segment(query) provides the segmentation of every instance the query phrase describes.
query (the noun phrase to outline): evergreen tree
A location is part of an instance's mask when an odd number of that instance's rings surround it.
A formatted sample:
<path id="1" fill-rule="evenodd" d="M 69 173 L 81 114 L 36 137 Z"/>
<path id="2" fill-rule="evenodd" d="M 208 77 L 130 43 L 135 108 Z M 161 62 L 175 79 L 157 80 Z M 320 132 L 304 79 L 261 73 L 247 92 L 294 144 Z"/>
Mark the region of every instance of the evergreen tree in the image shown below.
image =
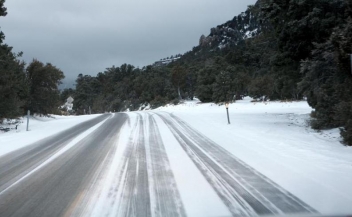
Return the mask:
<path id="1" fill-rule="evenodd" d="M 185 69 L 181 66 L 180 65 L 176 65 L 172 70 L 172 74 L 171 76 L 172 82 L 175 87 L 177 90 L 178 95 L 179 99 L 182 99 L 181 93 L 181 89 L 184 85 L 185 87 L 186 77 L 186 73 Z"/>
<path id="2" fill-rule="evenodd" d="M 56 113 L 59 105 L 60 105 L 60 93 L 58 87 L 64 77 L 64 75 L 62 71 L 49 63 L 45 64 L 39 61 L 34 59 L 26 68 L 27 77 L 29 84 L 30 90 L 29 94 L 29 98 L 27 102 L 27 109 L 31 110 L 32 113 L 36 113 L 44 115 L 47 115 L 51 113 Z"/>
<path id="3" fill-rule="evenodd" d="M 211 102 L 213 98 L 213 84 L 214 84 L 216 80 L 216 76 L 217 70 L 211 67 L 207 67 L 198 71 L 197 82 L 196 96 L 203 102 Z"/>
<path id="4" fill-rule="evenodd" d="M 216 102 L 216 103 L 223 102 L 227 102 L 232 101 L 235 94 L 234 89 L 234 83 L 233 74 L 228 71 L 221 71 L 216 77 L 215 81 L 212 86 L 212 92 L 213 92 L 212 96 L 212 100 Z"/>
<path id="5" fill-rule="evenodd" d="M 351 71 L 350 54 L 352 47 L 352 15 L 343 26 L 336 29 L 327 42 L 320 44 L 315 44 L 315 48 L 312 53 L 312 59 L 307 60 L 302 63 L 301 71 L 305 75 L 304 79 L 300 82 L 300 86 L 305 92 L 308 97 L 308 102 L 315 110 L 313 117 L 312 126 L 317 129 L 324 129 L 334 127 L 344 127 L 342 130 L 342 136 L 344 137 L 346 144 L 352 145 L 351 137 L 352 133 L 351 123 L 352 119 L 351 110 L 352 101 L 351 97 L 352 93 L 352 78 Z"/>
<path id="6" fill-rule="evenodd" d="M 2 16 L 6 16 L 7 14 L 7 8 L 4 6 L 5 0 L 0 0 L 0 18 Z"/>
<path id="7" fill-rule="evenodd" d="M 28 87 L 26 81 L 26 77 L 24 71 L 24 62 L 22 62 L 17 59 L 22 53 L 16 55 L 12 52 L 12 48 L 3 43 L 5 36 L 0 30 L 0 123 L 5 118 L 15 118 L 19 117 L 22 113 L 22 107 L 27 96 L 28 91 Z M 4 0 L 0 0 L 0 16 L 6 16 L 7 12 L 4 6 Z"/>
<path id="8" fill-rule="evenodd" d="M 77 113 L 78 114 L 83 114 L 88 112 L 89 111 L 89 107 L 93 107 L 94 100 L 100 92 L 99 87 L 99 81 L 94 77 L 87 75 L 85 75 L 79 74 L 76 80 L 76 89 L 74 97 L 75 100 L 74 109 Z"/>

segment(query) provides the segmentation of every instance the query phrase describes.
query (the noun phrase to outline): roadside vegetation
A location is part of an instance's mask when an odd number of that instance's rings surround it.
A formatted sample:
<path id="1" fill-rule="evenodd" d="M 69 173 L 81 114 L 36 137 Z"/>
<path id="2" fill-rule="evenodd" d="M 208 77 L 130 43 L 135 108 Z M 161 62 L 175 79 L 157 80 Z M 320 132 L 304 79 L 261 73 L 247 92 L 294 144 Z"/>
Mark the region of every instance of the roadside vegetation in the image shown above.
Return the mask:
<path id="1" fill-rule="evenodd" d="M 137 68 L 131 65 L 112 66 L 94 76 L 79 74 L 76 80 L 76 89 L 64 89 L 59 97 L 57 86 L 65 75 L 57 68 L 49 64 L 44 64 L 36 60 L 28 65 L 18 60 L 19 54 L 11 53 L 11 47 L 3 43 L 4 36 L 1 32 L 0 45 L 0 91 L 1 95 L 0 112 L 0 119 L 19 117 L 29 108 L 38 113 L 47 114 L 56 110 L 68 96 L 74 96 L 74 109 L 77 114 L 82 114 L 89 109 L 94 113 L 113 111 L 135 110 L 148 106 L 154 108 L 169 103 L 177 103 L 183 99 L 192 99 L 196 96 L 203 102 L 222 102 L 240 100 L 244 95 L 263 100 L 302 100 L 304 97 L 315 110 L 312 114 L 311 126 L 318 130 L 340 127 L 345 144 L 352 145 L 352 75 L 350 55 L 352 51 L 352 2 L 348 0 L 259 0 L 256 4 L 248 7 L 246 11 L 226 23 L 212 28 L 209 35 L 200 37 L 199 44 L 190 51 L 174 59 L 170 58 L 142 68 Z M 0 0 L 0 16 L 5 16 L 4 0 Z"/>

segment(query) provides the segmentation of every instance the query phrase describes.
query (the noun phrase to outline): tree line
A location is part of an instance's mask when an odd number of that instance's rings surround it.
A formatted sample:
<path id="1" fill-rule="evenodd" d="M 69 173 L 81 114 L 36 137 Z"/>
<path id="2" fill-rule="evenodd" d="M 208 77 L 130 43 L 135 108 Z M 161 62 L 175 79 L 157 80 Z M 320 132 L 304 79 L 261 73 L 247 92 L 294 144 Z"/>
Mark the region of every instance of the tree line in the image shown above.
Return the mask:
<path id="1" fill-rule="evenodd" d="M 170 102 L 176 103 L 181 99 L 192 99 L 195 95 L 203 102 L 222 102 L 240 99 L 245 95 L 264 100 L 300 100 L 305 96 L 309 104 L 314 110 L 311 115 L 311 126 L 315 129 L 325 129 L 337 127 L 341 127 L 341 134 L 346 144 L 352 145 L 352 81 L 350 55 L 352 51 L 351 43 L 352 39 L 352 2 L 347 0 L 260 0 L 254 6 L 250 6 L 248 10 L 227 23 L 212 29 L 211 33 L 208 37 L 202 36 L 200 44 L 169 65 L 155 67 L 149 66 L 139 69 L 125 64 L 120 67 L 112 67 L 94 77 L 80 75 L 77 79 L 75 98 L 76 102 L 76 108 L 80 113 L 90 105 L 97 112 L 109 110 L 120 111 L 128 109 L 133 111 L 149 103 L 153 108 Z M 244 37 L 245 31 L 249 29 L 258 33 L 253 37 Z"/>
<path id="2" fill-rule="evenodd" d="M 222 102 L 240 98 L 244 94 L 256 98 L 276 100 L 300 100 L 305 96 L 309 104 L 314 110 L 311 115 L 311 127 L 319 130 L 340 127 L 345 144 L 352 145 L 352 76 L 350 56 L 352 52 L 352 1 L 346 0 L 259 0 L 256 5 L 249 7 L 247 11 L 226 24 L 213 29 L 208 38 L 209 44 L 204 45 L 205 37 L 201 38 L 202 44 L 194 48 L 173 65 L 188 70 L 192 70 L 196 76 L 195 93 L 198 98 L 205 102 L 209 101 Z M 243 26 L 254 27 L 259 24 L 261 33 L 251 38 L 239 38 L 238 34 L 246 31 Z M 236 41 L 224 48 L 218 46 L 232 34 L 237 37 Z"/>
<path id="3" fill-rule="evenodd" d="M 31 110 L 31 112 L 46 115 L 56 113 L 60 102 L 58 86 L 64 77 L 63 73 L 61 70 L 49 63 L 45 64 L 35 59 L 28 65 L 24 62 L 19 60 L 22 54 L 12 52 L 12 47 L 4 43 L 5 35 L 1 30 L 0 35 L 0 123 L 2 123 L 4 119 L 14 119 L 25 114 L 27 110 Z M 0 17 L 7 15 L 7 10 L 4 4 L 5 0 L 0 0 Z"/>
<path id="4" fill-rule="evenodd" d="M 128 64 L 124 64 L 119 67 L 112 66 L 104 71 L 99 73 L 95 76 L 85 75 L 79 74 L 76 80 L 76 89 L 65 89 L 62 93 L 62 99 L 67 98 L 71 94 L 74 98 L 74 109 L 77 114 L 82 114 L 90 108 L 93 113 L 111 112 L 116 111 L 136 110 L 148 106 L 153 108 L 161 106 L 173 100 L 177 99 L 177 93 L 174 88 L 171 77 L 171 74 L 168 68 L 157 68 L 150 66 L 144 67 L 140 69 Z"/>
<path id="5" fill-rule="evenodd" d="M 70 95 L 74 97 L 74 109 L 77 114 L 82 114 L 89 109 L 94 113 L 113 111 L 137 110 L 147 106 L 153 108 L 169 103 L 177 103 L 182 99 L 192 99 L 196 96 L 203 102 L 223 102 L 241 99 L 244 95 L 263 100 L 300 100 L 306 96 L 309 105 L 315 109 L 311 115 L 311 126 L 315 129 L 324 129 L 340 127 L 345 144 L 352 145 L 352 78 L 350 56 L 352 52 L 352 2 L 348 0 L 259 0 L 255 5 L 248 7 L 247 11 L 235 17 L 231 21 L 212 29 L 209 37 L 202 36 L 199 44 L 168 65 L 148 66 L 137 68 L 126 63 L 118 67 L 112 66 L 94 76 L 81 74 L 76 78 L 76 89 L 65 89 L 58 95 L 57 85 L 63 77 L 63 73 L 57 68 L 49 64 L 44 65 L 35 59 L 27 68 L 24 63 L 18 60 L 18 54 L 11 53 L 11 47 L 3 43 L 4 36 L 1 32 L 0 88 L 1 93 L 0 118 L 17 116 L 29 108 L 44 114 L 51 112 Z M 6 15 L 6 10 L 3 6 L 4 0 L 0 0 L 1 6 L 0 16 Z M 52 74 L 45 81 L 46 74 Z"/>

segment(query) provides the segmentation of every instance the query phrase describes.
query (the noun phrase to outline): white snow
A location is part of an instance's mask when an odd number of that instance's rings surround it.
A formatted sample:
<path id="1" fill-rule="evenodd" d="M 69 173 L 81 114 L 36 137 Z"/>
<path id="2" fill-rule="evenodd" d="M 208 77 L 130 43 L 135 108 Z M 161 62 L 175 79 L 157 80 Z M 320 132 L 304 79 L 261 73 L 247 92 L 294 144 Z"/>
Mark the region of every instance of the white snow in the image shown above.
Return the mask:
<path id="1" fill-rule="evenodd" d="M 118 141 L 116 141 L 114 149 L 116 150 L 115 154 L 109 166 L 106 171 L 105 177 L 97 183 L 100 185 L 97 187 L 98 191 L 94 192 L 84 212 L 84 216 L 116 216 L 118 212 L 118 207 L 110 205 L 113 204 L 118 204 L 119 200 L 121 197 L 121 190 L 117 191 L 119 193 L 116 193 L 115 188 L 119 186 L 119 182 L 118 175 L 121 168 L 120 160 L 124 157 L 123 154 L 129 139 L 130 133 L 132 129 L 131 125 L 125 123 L 120 133 Z M 136 115 L 131 115 L 132 123 L 134 123 L 136 119 Z"/>
<path id="2" fill-rule="evenodd" d="M 317 132 L 308 127 L 309 115 L 312 110 L 305 101 L 295 102 L 261 102 L 253 103 L 250 98 L 230 104 L 229 110 L 231 125 L 227 124 L 226 110 L 224 105 L 219 106 L 213 103 L 200 103 L 199 100 L 187 101 L 179 105 L 169 105 L 153 110 L 152 112 L 164 111 L 174 114 L 186 122 L 191 126 L 276 183 L 324 215 L 343 215 L 352 213 L 352 148 L 344 146 L 340 143 L 339 129 Z M 229 216 L 229 211 L 198 169 L 182 148 L 168 127 L 157 115 L 153 115 L 159 128 L 182 201 L 188 216 Z M 128 143 L 133 127 L 137 120 L 137 115 L 133 112 L 128 112 L 130 120 L 124 124 L 113 150 L 114 154 L 110 164 L 107 168 L 102 180 L 98 182 L 98 186 L 89 203 L 85 214 L 93 216 L 112 215 L 118 214 L 118 207 L 110 204 L 118 204 L 122 197 L 119 193 L 114 193 L 119 182 L 117 174 L 121 171 L 121 160 Z M 35 118 L 30 120 L 30 132 L 25 132 L 25 123 L 21 124 L 18 130 L 0 134 L 0 156 L 66 129 L 77 124 L 95 117 L 95 114 L 85 116 L 55 116 L 55 119 L 49 118 Z M 69 151 L 70 147 L 74 145 L 74 141 L 60 152 Z M 145 112 L 152 111 L 139 111 L 145 117 Z M 148 134 L 148 128 L 145 128 L 144 134 Z"/>
<path id="3" fill-rule="evenodd" d="M 22 123 L 19 125 L 17 130 L 12 130 L 8 132 L 4 133 L 0 133 L 0 156 L 1 156 L 15 150 L 31 144 L 42 139 L 67 129 L 73 126 L 96 117 L 100 115 L 69 116 L 62 116 L 52 115 L 52 117 L 47 117 L 31 116 L 29 122 L 29 131 L 26 131 L 27 118 L 25 117 L 21 118 Z"/>
<path id="4" fill-rule="evenodd" d="M 204 177 L 191 160 L 182 148 L 163 121 L 158 117 L 154 117 L 157 123 L 160 131 L 171 166 L 173 172 L 177 183 L 178 190 L 179 190 L 188 216 L 231 216 L 231 214 L 222 202 L 210 185 L 204 178 Z"/>
<path id="5" fill-rule="evenodd" d="M 253 29 L 255 30 L 249 31 L 249 30 L 245 32 L 244 38 L 247 39 L 251 38 L 257 33 L 258 29 Z"/>
<path id="6" fill-rule="evenodd" d="M 307 126 L 309 115 L 312 110 L 305 101 L 297 102 L 284 102 L 250 103 L 250 97 L 230 105 L 229 109 L 231 124 L 227 124 L 226 110 L 224 106 L 219 106 L 213 103 L 202 104 L 198 101 L 188 101 L 183 104 L 175 106 L 170 105 L 156 109 L 160 111 L 167 111 L 179 117 L 196 129 L 266 176 L 323 214 L 352 214 L 352 148 L 344 146 L 340 143 L 339 129 L 317 132 Z"/>

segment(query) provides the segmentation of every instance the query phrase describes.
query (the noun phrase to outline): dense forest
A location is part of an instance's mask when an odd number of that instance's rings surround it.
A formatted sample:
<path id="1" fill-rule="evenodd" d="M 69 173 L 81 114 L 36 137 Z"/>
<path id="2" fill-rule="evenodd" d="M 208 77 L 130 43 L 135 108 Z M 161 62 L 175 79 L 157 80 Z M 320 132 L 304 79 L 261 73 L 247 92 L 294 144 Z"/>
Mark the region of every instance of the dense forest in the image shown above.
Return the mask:
<path id="1" fill-rule="evenodd" d="M 89 109 L 94 113 L 114 111 L 136 110 L 148 106 L 153 108 L 169 103 L 178 103 L 183 99 L 199 98 L 203 102 L 222 102 L 239 100 L 246 95 L 263 100 L 301 100 L 305 97 L 314 111 L 311 115 L 311 126 L 316 130 L 340 127 L 345 144 L 352 145 L 352 73 L 350 56 L 352 52 L 352 2 L 348 0 L 259 0 L 256 4 L 250 7 L 244 12 L 225 23 L 211 29 L 208 36 L 201 35 L 198 45 L 188 52 L 168 61 L 161 60 L 154 64 L 140 68 L 127 64 L 109 67 L 95 76 L 80 74 L 76 80 L 76 89 L 64 89 L 60 94 L 61 105 L 68 96 L 73 96 L 75 114 L 82 114 Z M 51 110 L 36 107 L 38 100 L 45 99 L 45 92 L 35 86 L 32 82 L 45 83 L 31 79 L 35 73 L 45 73 L 50 71 L 58 75 L 51 84 L 55 87 L 63 76 L 60 70 L 50 64 L 45 65 L 35 60 L 26 69 L 24 63 L 20 62 L 16 54 L 11 53 L 11 48 L 3 44 L 3 33 L 1 39 L 0 86 L 1 93 L 0 118 L 13 117 L 22 113 L 24 109 L 31 108 L 38 112 L 47 113 Z M 57 92 L 51 92 L 50 100 L 57 101 Z M 2 11 L 0 15 L 6 15 L 3 5 L 4 0 L 0 0 Z M 3 60 L 5 52 L 7 60 Z M 10 85 L 8 80 L 14 81 Z M 4 61 L 8 62 L 5 68 Z M 13 108 L 6 113 L 9 107 Z"/>

